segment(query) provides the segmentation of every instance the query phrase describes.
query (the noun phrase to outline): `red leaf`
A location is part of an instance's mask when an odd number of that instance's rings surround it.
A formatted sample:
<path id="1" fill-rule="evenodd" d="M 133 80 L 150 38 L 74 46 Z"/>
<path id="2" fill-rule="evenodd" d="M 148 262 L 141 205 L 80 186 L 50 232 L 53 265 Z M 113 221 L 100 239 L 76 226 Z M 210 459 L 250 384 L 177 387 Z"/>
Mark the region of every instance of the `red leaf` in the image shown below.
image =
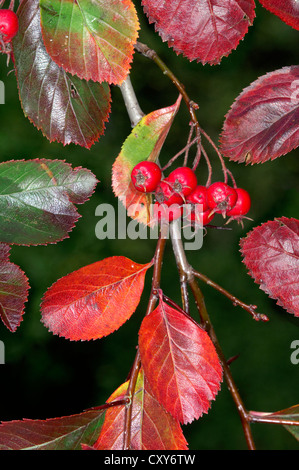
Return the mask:
<path id="1" fill-rule="evenodd" d="M 2 422 L 0 426 L 0 450 L 81 450 L 81 444 L 92 445 L 98 437 L 103 419 L 104 411 L 99 409 L 85 411 L 79 414 L 58 418 L 43 420 L 36 420 L 28 419 Z"/>
<path id="2" fill-rule="evenodd" d="M 138 376 L 133 399 L 133 404 L 131 428 L 131 449 L 138 450 L 187 450 L 187 444 L 179 424 L 171 415 L 166 412 L 153 395 L 150 389 L 142 369 L 141 369 Z M 125 405 L 112 407 L 106 411 L 105 421 L 98 439 L 94 446 L 94 449 L 101 450 L 122 450 L 124 441 Z M 109 398 L 108 403 L 125 398 L 129 381 L 119 387 Z"/>
<path id="3" fill-rule="evenodd" d="M 299 84 L 299 66 L 290 66 L 267 74 L 259 78 L 248 87 L 239 95 L 226 117 L 220 141 L 223 154 L 235 161 L 249 163 L 260 163 L 277 158 L 289 152 L 297 147 L 299 143 L 299 108 L 298 104 Z"/>
<path id="4" fill-rule="evenodd" d="M 25 115 L 47 138 L 50 142 L 56 141 L 66 145 L 73 143 L 89 149 L 100 137 L 105 132 L 105 124 L 109 118 L 111 98 L 110 89 L 108 83 L 97 83 L 84 80 L 80 80 L 78 76 L 72 76 L 54 62 L 47 52 L 42 38 L 39 0 L 22 0 L 17 11 L 19 20 L 19 32 L 13 41 L 13 55 L 20 100 Z M 50 11 L 56 2 L 48 2 Z M 63 2 L 68 8 L 71 2 Z"/>
<path id="5" fill-rule="evenodd" d="M 213 344 L 207 333 L 198 325 L 183 314 L 164 303 L 160 302 L 159 306 L 150 314 L 144 318 L 139 333 L 139 347 L 143 368 L 152 390 L 157 399 L 174 418 L 185 424 L 199 418 L 202 414 L 207 412 L 219 389 L 222 378 L 222 370 L 220 362 Z"/>
<path id="6" fill-rule="evenodd" d="M 24 305 L 27 300 L 29 287 L 28 280 L 23 271 L 16 265 L 9 261 L 9 253 L 10 247 L 0 242 L 0 317 L 5 325 L 11 332 L 15 332 L 22 320 L 22 316 L 24 311 Z"/>
<path id="7" fill-rule="evenodd" d="M 271 12 L 277 16 L 287 24 L 291 26 L 295 29 L 299 29 L 299 5 L 297 0 L 259 0 L 262 5 Z"/>
<path id="8" fill-rule="evenodd" d="M 97 339 L 112 333 L 128 320 L 135 310 L 139 302 L 143 290 L 145 273 L 153 263 L 143 264 L 138 264 L 122 256 L 115 256 L 92 264 L 82 268 L 60 279 L 51 286 L 45 294 L 41 304 L 42 320 L 46 327 L 53 333 L 71 340 L 86 340 Z"/>
<path id="9" fill-rule="evenodd" d="M 204 63 L 216 64 L 220 62 L 222 57 L 230 54 L 244 37 L 253 21 L 255 16 L 255 4 L 253 0 L 174 0 L 170 2 L 165 0 L 143 0 L 142 4 L 151 24 L 155 22 L 155 27 L 163 41 L 168 41 L 169 46 L 173 47 L 177 54 L 181 53 L 191 61 L 196 60 Z"/>
<path id="10" fill-rule="evenodd" d="M 40 2 L 43 37 L 47 51 L 54 61 L 66 71 L 77 75 L 82 79 L 98 82 L 106 81 L 118 85 L 125 79 L 129 71 L 138 34 L 139 25 L 135 8 L 132 0 L 112 0 L 105 2 L 101 0 L 81 0 L 55 1 L 41 0 Z"/>
<path id="11" fill-rule="evenodd" d="M 272 298 L 277 299 L 277 304 L 281 306 L 294 315 L 299 317 L 299 221 L 293 218 L 289 219 L 284 216 L 273 221 L 269 221 L 254 229 L 240 242 L 241 248 L 241 252 L 244 258 L 244 262 L 255 282 L 260 284 L 260 288 L 266 292 Z"/>

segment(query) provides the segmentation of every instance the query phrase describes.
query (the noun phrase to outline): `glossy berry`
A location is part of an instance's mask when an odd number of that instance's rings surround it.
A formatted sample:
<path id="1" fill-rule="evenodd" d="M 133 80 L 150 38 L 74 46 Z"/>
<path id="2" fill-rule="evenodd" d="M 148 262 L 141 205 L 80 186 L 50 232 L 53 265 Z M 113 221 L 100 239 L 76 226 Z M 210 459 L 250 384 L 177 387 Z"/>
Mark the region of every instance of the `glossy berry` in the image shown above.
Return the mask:
<path id="1" fill-rule="evenodd" d="M 191 168 L 187 167 L 179 167 L 172 171 L 167 178 L 166 178 L 168 182 L 172 184 L 173 190 L 183 196 L 187 196 L 196 188 L 197 184 L 197 179 L 195 174 Z"/>
<path id="2" fill-rule="evenodd" d="M 4 43 L 6 43 L 10 42 L 17 33 L 18 32 L 19 24 L 17 15 L 11 10 L 7 9 L 0 9 L 0 34 Z"/>
<path id="3" fill-rule="evenodd" d="M 212 211 L 216 213 L 221 213 L 224 217 L 228 211 L 232 209 L 236 203 L 237 199 L 237 193 L 235 189 L 231 187 L 227 184 L 223 182 L 215 182 L 208 187 L 207 192 L 207 200 L 209 207 Z"/>
<path id="4" fill-rule="evenodd" d="M 237 201 L 233 208 L 231 210 L 227 211 L 227 215 L 230 217 L 238 217 L 246 215 L 249 211 L 251 206 L 251 199 L 249 194 L 245 189 L 241 188 L 236 188 L 237 196 Z"/>
<path id="5" fill-rule="evenodd" d="M 197 185 L 195 189 L 187 196 L 186 201 L 187 204 L 200 204 L 202 207 L 202 211 L 204 212 L 205 211 L 209 208 L 207 200 L 207 189 L 205 186 L 201 185 Z"/>
<path id="6" fill-rule="evenodd" d="M 162 173 L 160 167 L 154 162 L 148 161 L 144 161 L 137 164 L 133 169 L 131 175 L 131 179 L 134 186 L 138 191 L 146 193 L 155 191 L 157 187 L 161 180 Z"/>
<path id="7" fill-rule="evenodd" d="M 171 184 L 170 185 L 166 179 L 163 179 L 159 184 L 155 192 L 155 196 L 156 200 L 159 204 L 165 204 L 169 207 L 173 204 L 183 205 L 184 201 L 182 197 L 179 193 L 175 192 Z"/>
<path id="8" fill-rule="evenodd" d="M 196 225 L 200 225 L 202 226 L 206 225 L 212 221 L 215 215 L 216 214 L 212 213 L 210 209 L 208 209 L 202 212 L 201 209 L 201 205 L 197 206 L 195 205 L 193 209 L 187 213 L 186 218 L 189 221 L 196 224 Z"/>
<path id="9" fill-rule="evenodd" d="M 183 207 L 182 205 L 174 204 L 170 206 L 169 206 L 165 204 L 160 204 L 157 200 L 154 204 L 153 210 L 153 214 L 154 220 L 167 222 L 169 223 L 179 218 L 183 215 Z"/>

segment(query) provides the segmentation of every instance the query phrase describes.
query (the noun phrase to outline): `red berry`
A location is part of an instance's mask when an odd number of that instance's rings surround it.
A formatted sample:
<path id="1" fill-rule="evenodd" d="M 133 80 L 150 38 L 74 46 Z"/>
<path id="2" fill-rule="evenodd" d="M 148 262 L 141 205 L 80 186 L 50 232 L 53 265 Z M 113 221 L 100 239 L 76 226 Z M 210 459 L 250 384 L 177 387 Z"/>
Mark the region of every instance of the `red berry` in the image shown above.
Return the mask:
<path id="1" fill-rule="evenodd" d="M 165 204 L 170 207 L 173 203 L 174 204 L 182 205 L 184 201 L 181 195 L 173 190 L 172 186 L 168 183 L 166 179 L 163 179 L 159 184 L 155 192 L 155 196 L 156 200 L 159 204 Z"/>
<path id="2" fill-rule="evenodd" d="M 233 208 L 231 210 L 227 211 L 227 215 L 230 216 L 236 217 L 241 216 L 243 216 L 249 212 L 251 205 L 251 199 L 249 194 L 245 189 L 241 188 L 236 188 L 237 196 L 237 201 Z"/>
<path id="3" fill-rule="evenodd" d="M 147 192 L 154 192 L 161 180 L 162 174 L 160 167 L 154 162 L 148 161 L 144 161 L 137 164 L 133 169 L 131 175 L 131 179 L 134 186 L 138 191 L 146 193 Z"/>
<path id="4" fill-rule="evenodd" d="M 2 39 L 4 43 L 10 42 L 17 33 L 18 32 L 19 24 L 17 15 L 11 10 L 7 9 L 0 9 L 0 34 L 2 35 Z"/>
<path id="5" fill-rule="evenodd" d="M 216 214 L 212 213 L 210 209 L 208 209 L 202 212 L 201 209 L 201 205 L 197 206 L 195 205 L 193 209 L 189 212 L 188 212 L 186 217 L 189 221 L 202 226 L 206 225 L 212 221 L 215 215 Z"/>
<path id="6" fill-rule="evenodd" d="M 173 190 L 178 193 L 184 196 L 188 196 L 197 186 L 197 179 L 195 174 L 191 168 L 187 167 L 179 167 L 172 171 L 167 178 L 167 181 L 173 185 Z"/>
<path id="7" fill-rule="evenodd" d="M 207 201 L 210 209 L 217 213 L 221 213 L 224 217 L 227 212 L 233 208 L 236 203 L 237 199 L 237 193 L 235 189 L 231 187 L 227 184 L 223 182 L 216 182 L 208 187 L 207 192 Z"/>
<path id="8" fill-rule="evenodd" d="M 209 207 L 207 201 L 207 189 L 206 187 L 201 185 L 197 185 L 195 189 L 187 196 L 186 201 L 187 203 L 194 204 L 201 204 L 202 206 L 202 212 L 206 211 Z"/>
<path id="9" fill-rule="evenodd" d="M 176 204 L 169 206 L 165 204 L 160 204 L 159 202 L 155 202 L 154 204 L 153 213 L 154 220 L 170 222 L 179 218 L 183 215 L 183 206 Z"/>

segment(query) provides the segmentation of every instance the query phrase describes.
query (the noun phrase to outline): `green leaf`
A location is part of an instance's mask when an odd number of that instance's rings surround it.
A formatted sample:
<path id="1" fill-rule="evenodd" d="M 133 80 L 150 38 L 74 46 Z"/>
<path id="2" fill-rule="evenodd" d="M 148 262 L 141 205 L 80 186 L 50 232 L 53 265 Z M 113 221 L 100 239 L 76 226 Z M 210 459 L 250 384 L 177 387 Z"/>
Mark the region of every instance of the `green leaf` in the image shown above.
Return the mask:
<path id="1" fill-rule="evenodd" d="M 36 159 L 25 161 L 11 161 L 0 164 L 0 241 L 11 244 L 31 245 L 53 243 L 66 238 L 80 216 L 74 204 L 84 203 L 93 193 L 97 181 L 94 175 L 89 171 L 80 167 L 72 169 L 71 165 L 59 160 Z"/>
<path id="2" fill-rule="evenodd" d="M 81 450 L 81 445 L 92 446 L 99 434 L 105 416 L 105 412 L 99 408 L 95 408 L 76 415 L 44 420 L 34 420 L 28 419 L 4 422 L 0 426 L 0 450 Z"/>
<path id="3" fill-rule="evenodd" d="M 120 152 L 113 165 L 112 178 L 112 185 L 114 193 L 127 209 L 128 216 L 146 225 L 153 225 L 150 212 L 151 199 L 150 195 L 139 192 L 133 186 L 131 182 L 131 174 L 132 170 L 136 164 L 144 160 L 157 161 L 162 147 L 164 143 L 180 105 L 181 99 L 181 94 L 176 102 L 171 106 L 156 110 L 143 117 L 137 125 L 133 129 L 125 141 Z"/>
<path id="4" fill-rule="evenodd" d="M 112 84 L 120 84 L 126 77 L 130 68 L 137 36 L 139 25 L 135 8 L 131 0 L 111 0 L 107 2 L 100 0 L 40 0 L 41 12 L 41 22 L 44 41 L 47 51 L 54 61 L 65 70 L 87 80 L 106 81 Z"/>
<path id="5" fill-rule="evenodd" d="M 17 328 L 21 323 L 24 310 L 24 305 L 27 300 L 29 287 L 28 280 L 23 271 L 16 265 L 9 261 L 9 254 L 10 246 L 0 243 L 0 317 L 4 324 L 11 332 L 15 332 Z"/>
<path id="6" fill-rule="evenodd" d="M 38 0 L 24 0 L 18 9 L 19 23 L 19 33 L 13 41 L 13 49 L 16 75 L 18 84 L 20 100 L 24 113 L 35 126 L 51 141 L 56 141 L 66 145 L 72 143 L 88 148 L 95 143 L 104 132 L 105 128 L 105 123 L 108 119 L 111 99 L 109 85 L 105 83 L 98 83 L 82 80 L 67 73 L 54 62 L 47 52 L 43 42 L 40 23 L 40 13 Z"/>

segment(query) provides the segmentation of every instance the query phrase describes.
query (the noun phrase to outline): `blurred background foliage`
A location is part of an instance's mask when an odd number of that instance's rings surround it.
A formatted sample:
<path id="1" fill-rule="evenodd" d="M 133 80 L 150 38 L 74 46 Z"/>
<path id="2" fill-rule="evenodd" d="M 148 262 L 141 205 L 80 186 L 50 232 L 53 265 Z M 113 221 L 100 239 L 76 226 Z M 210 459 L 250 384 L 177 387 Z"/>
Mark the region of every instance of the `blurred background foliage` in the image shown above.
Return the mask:
<path id="1" fill-rule="evenodd" d="M 111 190 L 111 167 L 131 129 L 120 91 L 116 86 L 112 88 L 112 110 L 105 134 L 90 150 L 49 142 L 24 116 L 19 102 L 15 75 L 6 68 L 6 56 L 0 56 L 0 78 L 5 84 L 5 105 L 0 106 L 0 138 L 1 160 L 41 158 L 63 159 L 72 164 L 90 169 L 100 181 L 92 198 L 78 209 L 81 216 L 69 238 L 55 245 L 32 247 L 11 247 L 11 261 L 19 265 L 28 276 L 31 288 L 22 323 L 14 335 L 0 324 L 0 338 L 5 344 L 5 364 L 0 367 L 1 386 L 0 419 L 4 421 L 25 418 L 44 419 L 78 413 L 89 407 L 103 404 L 110 395 L 126 378 L 134 359 L 139 327 L 145 312 L 152 273 L 147 274 L 144 292 L 137 310 L 128 322 L 107 338 L 91 342 L 72 342 L 51 335 L 41 323 L 39 305 L 44 292 L 59 278 L 83 266 L 112 255 L 123 255 L 144 264 L 152 258 L 155 248 L 155 240 L 97 240 L 94 230 L 99 219 L 95 215 L 96 207 L 103 202 L 113 204 L 117 211 L 117 202 Z M 230 367 L 247 409 L 259 411 L 276 411 L 298 403 L 299 366 L 290 363 L 291 342 L 299 337 L 299 321 L 279 307 L 260 290 L 247 273 L 239 253 L 239 240 L 254 227 L 275 217 L 298 217 L 299 197 L 298 190 L 299 172 L 297 150 L 272 162 L 250 166 L 227 162 L 239 185 L 248 189 L 252 196 L 251 221 L 245 221 L 244 229 L 235 224 L 230 231 L 209 229 L 202 250 L 186 252 L 193 266 L 246 302 L 256 304 L 259 311 L 269 315 L 269 323 L 256 323 L 246 312 L 236 307 L 210 287 L 202 285 L 208 310 L 226 357 L 240 356 Z M 199 104 L 198 118 L 201 125 L 217 143 L 225 115 L 240 92 L 261 75 L 284 66 L 297 64 L 298 56 L 298 33 L 257 4 L 254 24 L 236 50 L 216 66 L 201 65 L 176 55 L 160 38 L 143 14 L 139 1 L 135 1 L 141 25 L 140 40 L 154 49 L 184 84 L 190 97 Z M 247 449 L 236 409 L 224 383 L 222 389 L 207 415 L 183 428 L 190 449 Z M 178 96 L 177 90 L 153 63 L 136 53 L 132 66 L 131 79 L 142 109 L 146 113 L 173 104 Z M 282 426 L 255 424 L 253 430 L 258 449 L 298 449 L 298 443 Z M 165 162 L 185 145 L 188 133 L 188 114 L 183 103 L 161 152 L 161 162 Z M 166 251 L 162 275 L 162 289 L 175 301 L 180 302 L 178 277 L 172 252 L 169 246 Z M 215 180 L 222 178 L 219 160 L 206 144 L 213 166 Z M 206 176 L 204 164 L 198 172 L 198 179 L 204 182 Z"/>

